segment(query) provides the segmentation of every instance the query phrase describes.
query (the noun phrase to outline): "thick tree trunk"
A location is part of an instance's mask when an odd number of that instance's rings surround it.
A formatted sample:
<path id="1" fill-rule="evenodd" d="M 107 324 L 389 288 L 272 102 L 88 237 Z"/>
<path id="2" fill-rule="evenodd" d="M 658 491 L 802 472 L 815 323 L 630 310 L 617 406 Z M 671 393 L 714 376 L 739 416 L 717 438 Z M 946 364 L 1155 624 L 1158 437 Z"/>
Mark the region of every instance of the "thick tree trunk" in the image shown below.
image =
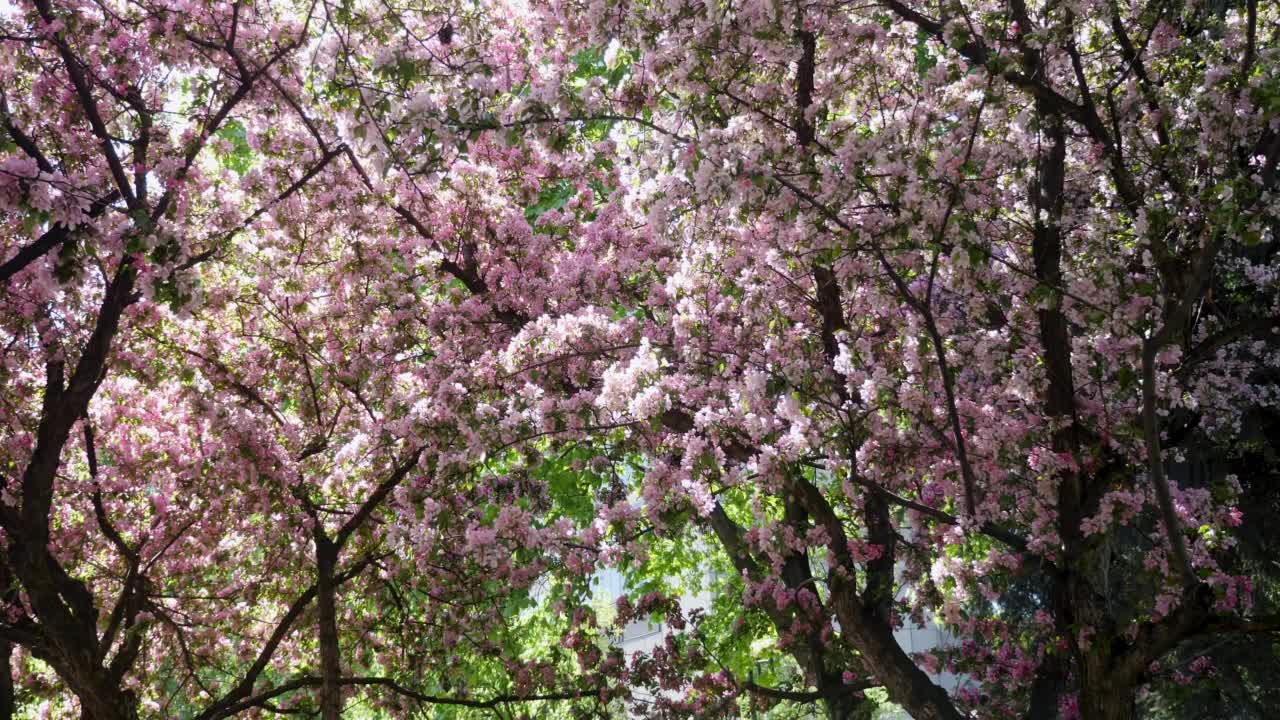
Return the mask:
<path id="1" fill-rule="evenodd" d="M 1133 720 L 1136 716 L 1135 696 L 1132 687 L 1117 687 L 1102 679 L 1085 677 L 1080 696 L 1080 717 L 1089 720 Z"/>
<path id="2" fill-rule="evenodd" d="M 138 720 L 136 702 L 131 693 L 123 692 L 114 692 L 114 697 L 88 704 L 84 701 L 83 696 L 79 696 L 82 703 L 81 720 Z"/>
<path id="3" fill-rule="evenodd" d="M 825 701 L 828 720 L 865 720 L 871 717 L 872 707 L 868 705 L 868 701 L 852 694 L 848 694 Z"/>
<path id="4" fill-rule="evenodd" d="M 916 720 L 963 720 L 964 716 L 958 711 L 945 690 L 933 682 L 897 642 L 890 627 L 872 608 L 864 606 L 852 593 L 852 589 L 841 582 L 832 586 L 832 599 L 842 631 L 862 655 L 868 668 L 873 669 L 892 701 L 902 706 Z"/>
<path id="5" fill-rule="evenodd" d="M 34 545 L 23 538 L 13 537 L 9 551 L 8 568 L 20 581 L 39 624 L 42 641 L 40 646 L 31 648 L 35 655 L 49 664 L 79 700 L 85 720 L 137 720 L 137 699 L 133 692 L 121 688 L 120 683 L 102 663 L 100 642 L 97 632 L 98 611 L 85 585 L 64 572 L 46 547 Z"/>
<path id="6" fill-rule="evenodd" d="M 45 391 L 33 454 L 22 475 L 20 510 L 0 507 L 9 541 L 7 569 L 22 587 L 40 628 L 41 646 L 31 650 L 51 665 L 81 703 L 83 717 L 95 720 L 136 720 L 137 700 L 133 692 L 121 688 L 119 677 L 127 667 L 114 674 L 102 665 L 104 653 L 98 633 L 99 610 L 86 584 L 68 573 L 50 551 L 51 514 L 55 476 L 74 423 L 83 417 L 100 382 L 125 308 L 134 302 L 133 291 L 136 269 L 124 262 L 108 286 L 92 333 L 69 380 L 63 362 L 50 360 L 46 365 Z"/>
<path id="7" fill-rule="evenodd" d="M 317 526 L 315 537 L 318 577 L 317 582 L 317 597 L 319 613 L 318 632 L 319 639 L 322 683 L 321 690 L 321 717 L 325 720 L 338 720 L 341 716 L 342 702 L 340 681 L 341 673 L 340 650 L 336 624 L 336 590 L 334 578 L 338 552 L 336 546 L 325 534 L 323 530 Z"/>
<path id="8" fill-rule="evenodd" d="M 1025 718 L 1029 720 L 1056 720 L 1060 715 L 1059 701 L 1065 685 L 1065 666 L 1060 655 L 1052 655 L 1045 658 L 1038 670 L 1031 688 L 1029 705 Z"/>
<path id="9" fill-rule="evenodd" d="M 11 643 L 7 640 L 0 638 L 0 720 L 12 720 L 16 711 L 16 701 L 11 664 L 13 647 Z M 0 606 L 8 602 L 11 594 L 10 589 L 11 580 L 9 568 L 6 562 L 0 558 Z"/>
<path id="10" fill-rule="evenodd" d="M 12 676 L 11 663 L 13 646 L 7 641 L 0 638 L 0 720 L 11 720 L 14 716 L 16 707 L 15 694 Z"/>
<path id="11" fill-rule="evenodd" d="M 137 696 L 133 691 L 122 689 L 119 685 L 109 679 L 105 670 L 100 667 L 76 670 L 58 667 L 55 663 L 55 669 L 64 680 L 80 702 L 82 720 L 139 720 Z"/>

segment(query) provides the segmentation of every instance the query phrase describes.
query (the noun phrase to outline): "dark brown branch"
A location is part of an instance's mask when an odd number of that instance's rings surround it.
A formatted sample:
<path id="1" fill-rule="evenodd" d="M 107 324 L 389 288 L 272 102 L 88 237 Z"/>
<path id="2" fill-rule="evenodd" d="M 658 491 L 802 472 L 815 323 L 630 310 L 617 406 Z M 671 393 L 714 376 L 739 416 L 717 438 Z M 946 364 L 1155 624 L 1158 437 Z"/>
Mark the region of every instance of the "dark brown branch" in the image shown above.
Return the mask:
<path id="1" fill-rule="evenodd" d="M 221 245 L 253 224 L 257 219 L 277 205 L 287 199 L 303 187 L 324 169 L 336 157 L 346 151 L 345 145 L 341 145 L 331 150 L 325 151 L 321 158 L 298 179 L 273 199 L 261 206 L 244 219 L 238 226 L 224 233 L 206 250 L 193 256 L 185 262 L 178 266 L 177 271 L 189 269 L 213 257 Z"/>
<path id="2" fill-rule="evenodd" d="M 273 420 L 278 425 L 284 425 L 285 421 L 275 408 L 269 403 L 255 390 L 237 379 L 227 365 L 216 358 L 209 357 L 189 347 L 182 346 L 155 338 L 153 338 L 205 363 L 212 367 L 225 377 L 228 385 L 244 399 L 262 408 Z"/>
<path id="3" fill-rule="evenodd" d="M 53 173 L 55 169 L 32 138 L 19 128 L 13 118 L 7 103 L 7 95 L 0 88 L 0 119 L 3 123 L 3 129 L 19 148 L 35 161 L 40 170 L 46 173 Z"/>
<path id="4" fill-rule="evenodd" d="M 762 686 L 753 682 L 739 683 L 741 688 L 754 694 L 770 698 L 800 703 L 811 703 L 821 700 L 837 699 L 879 686 L 875 682 L 864 680 L 855 682 L 842 684 L 837 686 L 831 686 L 824 690 L 804 691 L 798 691 Z"/>
<path id="5" fill-rule="evenodd" d="M 280 47 L 257 69 L 249 71 L 243 60 L 230 42 L 223 48 L 236 64 L 241 74 L 238 86 L 234 92 L 224 100 L 215 112 L 203 122 L 201 131 L 186 152 L 183 165 L 174 176 L 178 182 L 184 179 L 197 158 L 209 140 L 235 108 L 247 97 L 258 80 L 266 74 L 277 63 L 300 46 L 307 33 L 301 32 L 298 37 Z M 150 215 L 153 222 L 163 217 L 174 197 L 174 192 L 179 183 L 175 183 L 167 188 L 156 204 Z"/>
<path id="6" fill-rule="evenodd" d="M 1155 491 L 1166 538 L 1169 543 L 1175 570 L 1186 587 L 1193 587 L 1197 581 L 1186 547 L 1186 540 L 1182 532 L 1181 525 L 1173 504 L 1163 463 L 1160 429 L 1156 413 L 1155 377 L 1156 347 L 1150 340 L 1143 344 L 1142 361 L 1142 414 L 1143 432 L 1147 456 L 1148 481 Z"/>
<path id="7" fill-rule="evenodd" d="M 1094 107 L 1074 102 L 1061 94 L 1049 84 L 1042 75 L 1032 75 L 1005 67 L 993 65 L 994 56 L 986 45 L 974 39 L 954 47 L 946 42 L 943 23 L 920 13 L 898 0 L 879 0 L 880 4 L 902 19 L 911 23 L 974 64 L 979 65 L 1028 93 L 1052 112 L 1068 117 L 1080 125 L 1104 150 L 1109 162 L 1112 178 L 1118 193 L 1126 208 L 1132 213 L 1141 205 L 1141 196 L 1131 174 L 1119 154 L 1114 140 Z"/>
<path id="8" fill-rule="evenodd" d="M 1246 44 L 1240 66 L 1240 88 L 1246 87 L 1256 58 L 1257 38 L 1257 23 L 1258 19 L 1257 6 L 1257 0 L 1246 0 Z"/>
<path id="9" fill-rule="evenodd" d="M 429 695 L 410 689 L 390 677 L 341 677 L 340 684 L 351 686 L 374 686 L 387 688 L 397 694 L 423 704 L 456 706 L 480 709 L 492 709 L 506 703 L 545 701 L 566 701 L 592 697 L 594 693 L 582 691 L 571 691 L 523 695 L 500 695 L 485 699 Z M 279 696 L 305 688 L 321 686 L 323 678 L 312 676 L 304 676 L 287 682 L 245 700 L 229 708 L 224 716 L 233 715 L 254 707 L 260 707 L 263 703 Z"/>
<path id="10" fill-rule="evenodd" d="M 1271 332 L 1280 327 L 1280 317 L 1258 317 L 1243 321 L 1215 333 L 1207 337 L 1188 352 L 1186 358 L 1179 367 L 1177 373 L 1183 374 L 1214 357 L 1220 349 L 1224 348 L 1237 341 Z"/>
<path id="11" fill-rule="evenodd" d="M 52 250 L 60 246 L 70 238 L 74 231 L 61 224 L 55 224 L 29 245 L 22 248 L 11 258 L 0 265 L 0 285 L 6 283 L 9 279 L 32 263 Z M 114 191 L 92 202 L 87 214 L 91 219 L 100 216 L 110 204 L 115 202 L 120 198 L 119 191 Z"/>
<path id="12" fill-rule="evenodd" d="M 113 139 L 107 128 L 84 72 L 84 64 L 73 52 L 61 32 L 51 34 L 60 55 L 81 107 L 95 136 L 99 139 L 99 145 L 117 187 L 130 210 L 141 210 L 142 206 L 135 195 L 122 162 L 116 152 Z M 49 0 L 36 0 L 35 5 L 43 21 L 50 24 L 56 21 Z"/>
<path id="13" fill-rule="evenodd" d="M 194 720 L 210 720 L 228 717 L 252 706 L 244 703 L 244 698 L 249 698 L 258 679 L 271 661 L 277 648 L 292 631 L 293 625 L 317 596 L 317 586 L 313 584 L 296 597 L 279 621 L 253 663 L 240 681 L 222 697 L 196 716 Z M 362 558 L 345 571 L 336 575 L 334 579 L 335 587 L 344 583 L 361 573 L 379 558 L 371 555 Z"/>
<path id="14" fill-rule="evenodd" d="M 416 468 L 426 447 L 417 447 L 404 462 L 394 468 L 390 475 L 377 487 L 344 524 L 334 537 L 333 543 L 339 549 L 343 548 L 352 535 L 359 529 L 373 512 L 381 503 L 404 479 L 410 472 Z"/>
<path id="15" fill-rule="evenodd" d="M 797 65 L 795 94 L 796 106 L 796 117 L 794 125 L 797 145 L 803 148 L 811 144 L 815 137 L 815 128 L 808 116 L 809 109 L 812 104 L 815 85 L 815 73 L 816 37 L 814 33 L 803 28 L 803 16 L 797 11 L 798 21 L 795 36 L 801 47 L 801 56 Z"/>

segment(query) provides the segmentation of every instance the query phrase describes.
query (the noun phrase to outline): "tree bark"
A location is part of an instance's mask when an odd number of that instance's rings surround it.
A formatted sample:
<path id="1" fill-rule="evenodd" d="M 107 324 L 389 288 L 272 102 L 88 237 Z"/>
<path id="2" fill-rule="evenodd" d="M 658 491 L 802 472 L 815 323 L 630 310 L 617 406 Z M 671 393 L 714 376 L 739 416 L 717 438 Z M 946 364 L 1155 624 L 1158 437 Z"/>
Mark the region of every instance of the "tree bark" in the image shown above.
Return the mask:
<path id="1" fill-rule="evenodd" d="M 325 720 L 338 720 L 341 716 L 342 703 L 341 692 L 341 661 L 336 619 L 336 586 L 334 579 L 338 553 L 338 548 L 328 537 L 318 523 L 315 532 L 317 566 L 318 633 L 321 667 L 321 717 Z"/>
<path id="2" fill-rule="evenodd" d="M 902 706 L 916 720 L 963 720 L 964 716 L 958 711 L 945 690 L 933 682 L 897 642 L 890 628 L 872 608 L 862 606 L 851 593 L 851 588 L 840 585 L 831 589 L 842 633 L 848 636 L 864 658 L 867 666 L 874 671 L 892 701 Z"/>
<path id="3" fill-rule="evenodd" d="M 16 709 L 16 700 L 11 667 L 13 646 L 7 639 L 0 638 L 0 720 L 11 720 L 14 716 Z M 4 560 L 0 558 L 0 603 L 6 603 L 9 595 L 8 587 L 11 582 L 8 567 Z"/>
<path id="4" fill-rule="evenodd" d="M 1136 717 L 1136 706 L 1132 687 L 1115 687 L 1100 678 L 1095 677 L 1086 681 L 1080 695 L 1080 717 L 1090 720 L 1131 720 Z M 1085 676 L 1090 674 L 1086 671 Z"/>
<path id="5" fill-rule="evenodd" d="M 825 700 L 828 720 L 860 720 L 870 715 L 869 708 L 865 707 L 867 701 L 852 694 L 847 694 Z"/>

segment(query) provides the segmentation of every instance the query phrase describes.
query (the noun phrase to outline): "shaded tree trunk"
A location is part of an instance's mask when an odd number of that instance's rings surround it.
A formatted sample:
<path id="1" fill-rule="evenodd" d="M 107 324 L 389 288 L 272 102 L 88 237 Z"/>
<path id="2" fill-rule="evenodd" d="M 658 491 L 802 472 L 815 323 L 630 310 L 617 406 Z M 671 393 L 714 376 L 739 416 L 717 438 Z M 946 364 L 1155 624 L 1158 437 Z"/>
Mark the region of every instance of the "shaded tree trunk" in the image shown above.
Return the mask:
<path id="1" fill-rule="evenodd" d="M 16 699 L 11 666 L 13 646 L 7 639 L 0 638 L 0 720 L 12 720 L 16 711 Z M 10 586 L 11 580 L 8 565 L 0 559 L 0 603 L 7 603 L 10 596 Z"/>
<path id="2" fill-rule="evenodd" d="M 1126 683 L 1121 687 L 1114 686 L 1104 678 L 1089 677 L 1087 672 L 1080 695 L 1080 717 L 1090 720 L 1131 720 L 1137 716 L 1133 688 Z"/>
<path id="3" fill-rule="evenodd" d="M 11 720 L 14 716 L 16 709 L 16 700 L 11 667 L 13 645 L 8 641 L 0 638 L 0 720 Z M 0 569 L 0 578 L 3 578 L 3 571 Z"/>
<path id="4" fill-rule="evenodd" d="M 1059 703 L 1061 694 L 1065 691 L 1066 667 L 1060 655 L 1054 654 L 1043 659 L 1031 688 L 1029 705 L 1025 718 L 1029 720 L 1053 720 L 1059 717 L 1060 713 Z"/>
<path id="5" fill-rule="evenodd" d="M 874 704 L 853 694 L 845 694 L 825 701 L 827 713 L 826 715 L 829 720 L 869 720 L 874 710 Z"/>
<path id="6" fill-rule="evenodd" d="M 341 716 L 342 703 L 340 682 L 341 674 L 340 648 L 336 625 L 336 589 L 334 578 L 338 552 L 337 546 L 330 540 L 321 527 L 317 523 L 315 535 L 317 566 L 317 597 L 319 613 L 318 626 L 322 682 L 321 691 L 321 717 L 325 720 L 338 720 Z"/>
<path id="7" fill-rule="evenodd" d="M 8 641 L 0 640 L 0 720 L 9 720 L 14 717 L 16 707 L 15 692 L 13 683 L 11 666 L 12 646 Z"/>
<path id="8" fill-rule="evenodd" d="M 858 597 L 852 584 L 836 575 L 830 579 L 831 603 L 843 633 L 861 654 L 866 667 L 873 670 L 891 700 L 900 705 L 916 720 L 964 720 L 964 716 L 958 711 L 945 690 L 933 682 L 898 643 L 889 622 L 872 606 L 866 604 Z"/>

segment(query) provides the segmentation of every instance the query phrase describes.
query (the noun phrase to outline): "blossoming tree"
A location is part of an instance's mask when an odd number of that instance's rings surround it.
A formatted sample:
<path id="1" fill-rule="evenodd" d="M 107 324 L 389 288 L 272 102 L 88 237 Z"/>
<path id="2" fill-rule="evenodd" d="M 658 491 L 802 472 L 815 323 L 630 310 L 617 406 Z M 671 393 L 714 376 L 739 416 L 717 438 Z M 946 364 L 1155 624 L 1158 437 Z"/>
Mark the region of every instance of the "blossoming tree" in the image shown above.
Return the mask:
<path id="1" fill-rule="evenodd" d="M 918 718 L 1127 718 L 1167 661 L 1204 635 L 1276 633 L 1271 596 L 1242 567 L 1234 539 L 1252 520 L 1239 498 L 1269 471 L 1240 461 L 1266 449 L 1278 402 L 1280 18 L 1273 4 L 946 2 L 477 2 L 466 6 L 354 2 L 143 2 L 23 3 L 0 14 L 0 158 L 2 374 L 0 460 L 0 646 L 12 673 L 0 676 L 0 705 L 94 718 L 254 716 L 279 712 L 531 716 L 724 716 L 818 702 L 831 717 L 854 717 L 886 698 Z M 657 614 L 674 629 L 657 651 L 627 658 L 609 642 L 613 627 Z M 913 656 L 893 632 L 929 619 L 947 629 L 955 645 Z M 638 591 L 607 610 L 592 602 L 592 576 L 604 567 L 619 570 Z M 712 607 L 688 617 L 675 598 L 693 583 L 712 592 Z"/>

